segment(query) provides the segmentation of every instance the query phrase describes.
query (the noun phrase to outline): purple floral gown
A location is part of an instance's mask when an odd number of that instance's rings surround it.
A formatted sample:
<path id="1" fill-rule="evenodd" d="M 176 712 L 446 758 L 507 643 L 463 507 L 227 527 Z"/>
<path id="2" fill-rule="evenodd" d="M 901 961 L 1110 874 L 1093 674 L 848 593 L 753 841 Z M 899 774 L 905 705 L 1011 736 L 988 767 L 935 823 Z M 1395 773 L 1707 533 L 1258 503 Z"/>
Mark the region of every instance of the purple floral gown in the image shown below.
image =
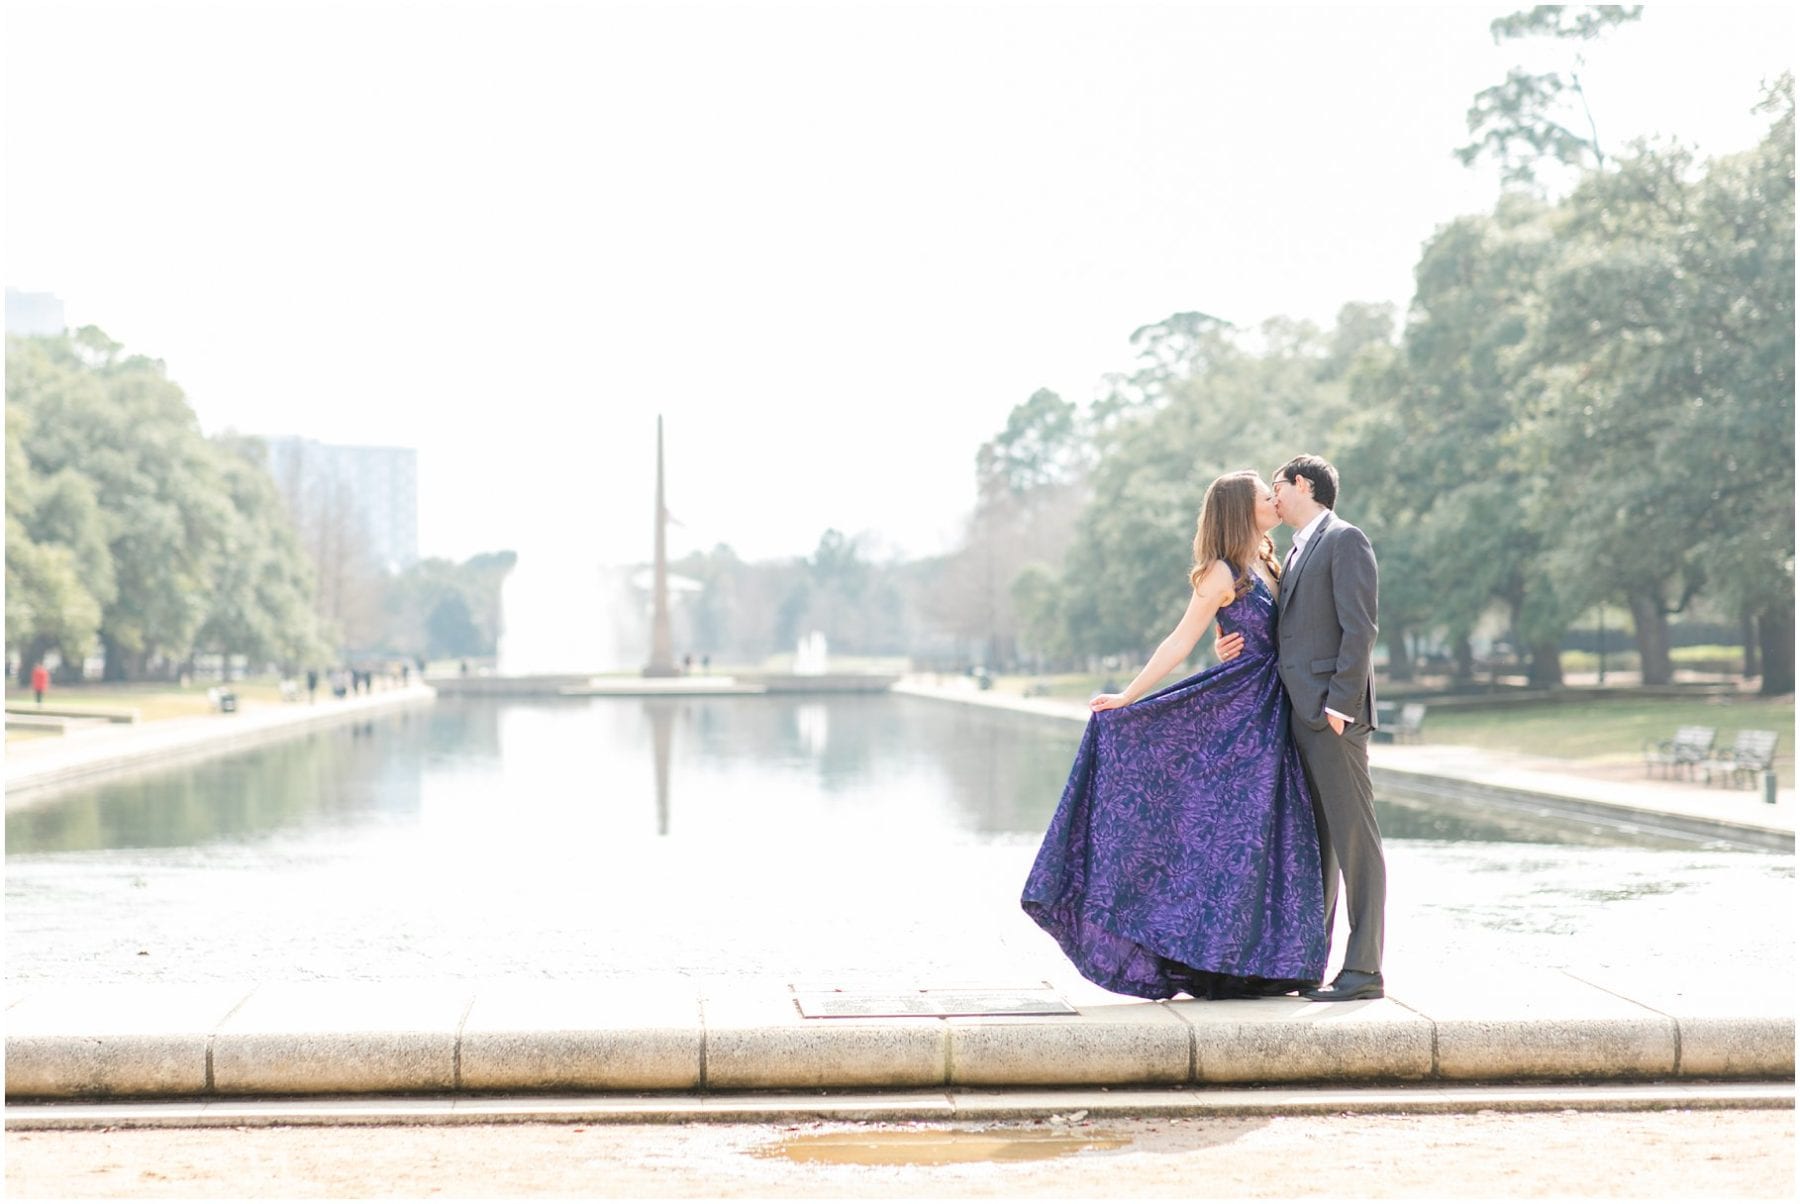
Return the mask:
<path id="1" fill-rule="evenodd" d="M 1249 593 L 1219 611 L 1220 628 L 1243 633 L 1243 654 L 1126 707 L 1090 716 L 1069 780 L 1023 891 L 1022 907 L 1056 939 L 1084 977 L 1114 992 L 1159 1000 L 1179 993 L 1220 998 L 1277 983 L 1314 983 L 1321 979 L 1327 955 L 1319 845 L 1310 796 L 1288 727 L 1290 707 L 1276 667 L 1274 598 L 1259 578 Z"/>

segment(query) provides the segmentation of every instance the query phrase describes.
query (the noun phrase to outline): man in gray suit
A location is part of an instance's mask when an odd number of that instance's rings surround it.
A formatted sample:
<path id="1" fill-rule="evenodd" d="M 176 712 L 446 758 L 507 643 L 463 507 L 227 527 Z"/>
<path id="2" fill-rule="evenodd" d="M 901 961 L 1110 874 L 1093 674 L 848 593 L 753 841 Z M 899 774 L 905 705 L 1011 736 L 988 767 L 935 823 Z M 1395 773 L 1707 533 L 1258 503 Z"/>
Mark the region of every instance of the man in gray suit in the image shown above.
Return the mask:
<path id="1" fill-rule="evenodd" d="M 1301 455 L 1281 467 L 1273 479 L 1277 514 L 1296 533 L 1280 584 L 1277 627 L 1279 670 L 1291 704 L 1290 729 L 1301 756 L 1320 836 L 1327 938 L 1335 918 L 1340 871 L 1350 929 L 1344 964 L 1333 983 L 1302 992 L 1310 999 L 1322 1001 L 1377 999 L 1385 994 L 1381 970 L 1385 900 L 1385 860 L 1374 811 L 1367 748 L 1376 720 L 1371 658 L 1377 631 L 1378 572 L 1371 545 L 1364 532 L 1334 514 L 1339 474 L 1319 456 Z M 1228 660 L 1242 645 L 1229 636 L 1218 642 L 1218 655 Z"/>

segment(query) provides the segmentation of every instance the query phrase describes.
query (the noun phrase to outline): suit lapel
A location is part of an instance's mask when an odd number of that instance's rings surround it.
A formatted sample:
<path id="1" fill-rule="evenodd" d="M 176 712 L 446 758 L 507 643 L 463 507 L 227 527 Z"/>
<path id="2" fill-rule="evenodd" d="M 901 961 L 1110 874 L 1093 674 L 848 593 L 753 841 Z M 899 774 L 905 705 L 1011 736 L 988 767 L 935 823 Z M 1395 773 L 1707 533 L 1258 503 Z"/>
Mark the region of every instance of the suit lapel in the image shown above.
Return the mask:
<path id="1" fill-rule="evenodd" d="M 1283 579 L 1278 606 L 1278 613 L 1284 612 L 1290 602 L 1295 586 L 1301 578 L 1306 567 L 1335 518 L 1334 513 L 1327 511 L 1326 516 L 1316 529 L 1293 566 L 1292 571 Z"/>

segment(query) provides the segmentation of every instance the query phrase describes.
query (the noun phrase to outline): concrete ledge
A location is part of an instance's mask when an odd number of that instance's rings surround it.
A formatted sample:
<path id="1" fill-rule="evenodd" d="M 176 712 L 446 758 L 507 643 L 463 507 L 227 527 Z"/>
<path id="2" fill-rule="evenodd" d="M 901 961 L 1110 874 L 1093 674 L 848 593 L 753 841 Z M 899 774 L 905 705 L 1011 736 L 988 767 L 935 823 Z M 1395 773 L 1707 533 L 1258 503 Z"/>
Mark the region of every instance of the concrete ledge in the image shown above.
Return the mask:
<path id="1" fill-rule="evenodd" d="M 938 1018 L 809 1020 L 803 1017 L 788 988 L 766 984 L 762 990 L 713 988 L 703 996 L 705 1033 L 703 1083 L 708 1089 L 885 1088 L 940 1086 L 946 1082 L 948 1036 L 946 1023 Z"/>
<path id="2" fill-rule="evenodd" d="M 607 990 L 592 984 L 504 984 L 479 991 L 461 1029 L 457 1086 L 464 1090 L 695 1090 L 701 1086 L 701 1061 L 704 1037 L 699 1004 L 687 983 L 656 989 Z"/>
<path id="3" fill-rule="evenodd" d="M 60 741 L 31 740 L 17 750 L 8 749 L 4 768 L 7 812 L 47 800 L 65 788 L 157 766 L 200 760 L 292 737 L 304 731 L 365 718 L 391 709 L 430 704 L 437 694 L 427 686 L 413 685 L 340 700 L 275 704 L 231 714 L 169 720 L 73 734 Z"/>
<path id="4" fill-rule="evenodd" d="M 28 992 L 6 1010 L 6 1078 L 8 1095 L 52 1097 L 96 1097 L 150 1095 L 198 1095 L 210 1092 L 209 1051 L 213 1032 L 251 992 L 248 986 L 131 986 L 100 989 L 58 988 Z"/>
<path id="5" fill-rule="evenodd" d="M 1436 1029 L 1436 1074 L 1445 1079 L 1544 1078 L 1634 1078 L 1673 1075 L 1677 1070 L 1677 1025 L 1671 1017 L 1558 971 L 1513 969 L 1489 979 L 1470 982 L 1424 982 L 1408 985 L 1402 1001 L 1432 1022 Z"/>
<path id="6" fill-rule="evenodd" d="M 78 1099 L 476 1092 L 866 1090 L 1265 1084 L 1688 1080 L 1793 1077 L 1795 1027 L 1784 1002 L 1771 1002 L 1761 1014 L 1728 997 L 1638 1001 L 1558 971 L 1512 976 L 1506 989 L 1415 982 L 1385 1001 L 1322 1005 L 1296 999 L 1150 1003 L 1072 989 L 1075 1016 L 805 1020 L 785 984 L 745 983 L 701 989 L 686 981 L 503 984 L 321 983 L 261 987 L 173 985 L 29 989 L 7 1009 L 6 1081 L 8 1098 Z"/>
<path id="7" fill-rule="evenodd" d="M 1027 1085 L 1177 1084 L 1189 1081 L 1192 1070 L 1191 1031 L 1165 1006 L 1158 1004 L 1112 1004 L 1080 1007 L 1078 1016 L 957 1018 L 950 1020 L 949 1082 L 966 1086 Z"/>
<path id="8" fill-rule="evenodd" d="M 1569 978 L 1650 1009 L 1669 1018 L 1676 1025 L 1678 1070 L 1682 1076 L 1750 1077 L 1792 1075 L 1795 1034 L 1794 1017 L 1770 1014 L 1775 1010 L 1736 983 L 1713 980 L 1644 982 L 1619 971 L 1590 971 Z"/>
<path id="9" fill-rule="evenodd" d="M 458 1030 L 473 1001 L 473 991 L 418 989 L 396 984 L 330 983 L 257 990 L 215 1032 L 211 1057 L 213 1090 L 220 1094 L 314 1094 L 338 1092 L 445 1091 L 455 1087 Z"/>
<path id="10" fill-rule="evenodd" d="M 1390 1000 L 1328 1005 L 1287 997 L 1275 999 L 1204 1002 L 1182 1000 L 1167 1007 L 1192 1028 L 1195 1043 L 1196 1083 L 1238 1083 L 1428 1079 L 1433 1073 L 1434 1032 L 1432 1022 Z"/>
<path id="11" fill-rule="evenodd" d="M 141 707 L 90 707 L 75 705 L 67 706 L 55 705 L 44 707 L 22 703 L 18 706 L 7 708 L 6 713 L 8 720 L 20 717 L 44 716 L 72 719 L 90 719 L 109 724 L 135 724 L 142 721 Z"/>
<path id="12" fill-rule="evenodd" d="M 96 717 L 79 717 L 26 713 L 8 712 L 5 716 L 6 730 L 43 731 L 63 735 L 82 730 L 108 726 L 109 720 Z"/>
<path id="13" fill-rule="evenodd" d="M 1624 805 L 1596 799 L 1480 782 L 1468 779 L 1396 768 L 1372 763 L 1371 778 L 1378 797 L 1424 803 L 1451 802 L 1604 824 L 1680 839 L 1713 841 L 1744 849 L 1793 853 L 1795 849 L 1794 831 L 1757 823 L 1757 813 L 1729 820 L 1680 813 L 1669 809 Z"/>

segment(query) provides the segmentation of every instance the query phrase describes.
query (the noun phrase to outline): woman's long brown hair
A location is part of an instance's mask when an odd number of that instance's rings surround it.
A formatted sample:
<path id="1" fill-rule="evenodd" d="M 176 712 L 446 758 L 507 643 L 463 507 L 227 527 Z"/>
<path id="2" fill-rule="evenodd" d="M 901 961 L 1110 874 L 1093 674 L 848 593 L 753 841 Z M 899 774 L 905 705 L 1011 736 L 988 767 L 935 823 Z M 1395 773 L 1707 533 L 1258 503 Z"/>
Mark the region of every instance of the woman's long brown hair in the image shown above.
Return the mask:
<path id="1" fill-rule="evenodd" d="M 1279 580 L 1280 568 L 1274 554 L 1273 540 L 1256 528 L 1255 509 L 1257 490 L 1262 481 L 1254 470 L 1245 470 L 1220 476 L 1208 487 L 1197 522 L 1190 581 L 1195 590 L 1214 562 L 1223 560 L 1235 570 L 1234 598 L 1242 599 L 1253 587 L 1254 581 L 1246 550 L 1266 566 L 1272 579 Z"/>

